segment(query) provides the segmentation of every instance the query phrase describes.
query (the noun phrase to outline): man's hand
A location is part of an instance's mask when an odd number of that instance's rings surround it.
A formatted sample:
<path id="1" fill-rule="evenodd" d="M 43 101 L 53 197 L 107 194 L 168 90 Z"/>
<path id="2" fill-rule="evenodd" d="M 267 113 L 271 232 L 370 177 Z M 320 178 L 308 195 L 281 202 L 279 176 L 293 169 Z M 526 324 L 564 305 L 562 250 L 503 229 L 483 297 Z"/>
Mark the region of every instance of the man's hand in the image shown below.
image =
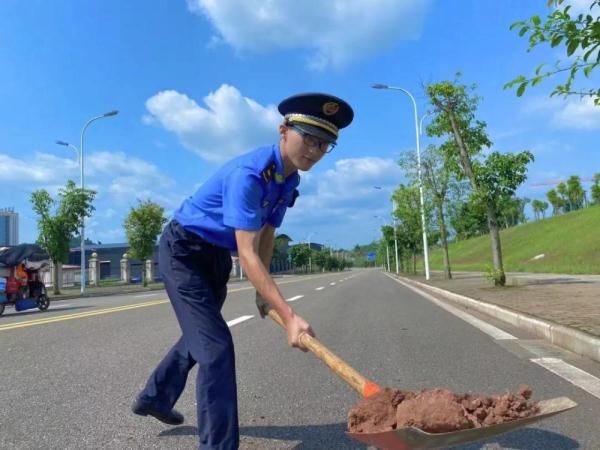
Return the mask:
<path id="1" fill-rule="evenodd" d="M 316 337 L 310 325 L 300 316 L 293 313 L 287 322 L 286 325 L 288 339 L 288 343 L 291 347 L 295 347 L 305 352 L 309 350 L 302 344 L 300 337 L 303 334 L 307 334 L 313 337 Z"/>
<path id="2" fill-rule="evenodd" d="M 261 316 L 264 319 L 268 314 L 270 307 L 268 304 L 261 295 L 260 295 L 257 290 L 256 295 L 256 300 L 255 298 L 256 305 Z"/>

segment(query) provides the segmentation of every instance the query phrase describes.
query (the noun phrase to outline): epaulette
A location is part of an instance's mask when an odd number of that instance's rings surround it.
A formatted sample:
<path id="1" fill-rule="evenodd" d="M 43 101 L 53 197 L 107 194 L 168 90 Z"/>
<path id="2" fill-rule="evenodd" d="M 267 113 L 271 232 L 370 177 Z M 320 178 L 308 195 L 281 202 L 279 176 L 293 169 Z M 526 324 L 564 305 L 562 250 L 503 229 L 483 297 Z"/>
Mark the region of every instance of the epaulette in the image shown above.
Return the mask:
<path id="1" fill-rule="evenodd" d="M 273 178 L 276 172 L 276 165 L 277 164 L 273 163 L 270 165 L 261 172 L 261 176 L 266 183 L 269 183 Z"/>

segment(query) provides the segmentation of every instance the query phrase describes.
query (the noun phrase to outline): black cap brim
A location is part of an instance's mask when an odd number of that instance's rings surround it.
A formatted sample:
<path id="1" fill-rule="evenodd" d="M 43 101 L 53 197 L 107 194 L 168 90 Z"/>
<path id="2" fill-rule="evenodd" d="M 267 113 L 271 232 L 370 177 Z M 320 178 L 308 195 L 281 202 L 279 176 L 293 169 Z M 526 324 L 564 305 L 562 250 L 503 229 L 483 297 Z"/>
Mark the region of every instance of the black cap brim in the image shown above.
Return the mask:
<path id="1" fill-rule="evenodd" d="M 306 133 L 311 135 L 325 142 L 332 143 L 336 143 L 336 138 L 332 135 L 323 129 L 319 127 L 307 124 L 301 123 L 293 122 L 288 125 L 299 129 Z"/>

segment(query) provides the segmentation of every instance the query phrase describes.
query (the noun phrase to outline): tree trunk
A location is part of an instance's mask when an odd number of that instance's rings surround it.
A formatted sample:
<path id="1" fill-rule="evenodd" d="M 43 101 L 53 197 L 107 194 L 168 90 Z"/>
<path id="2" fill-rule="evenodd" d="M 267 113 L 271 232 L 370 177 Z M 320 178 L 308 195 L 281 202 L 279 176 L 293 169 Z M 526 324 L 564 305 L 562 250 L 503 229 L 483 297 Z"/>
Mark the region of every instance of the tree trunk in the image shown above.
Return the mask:
<path id="1" fill-rule="evenodd" d="M 495 286 L 504 286 L 506 282 L 506 278 L 503 267 L 502 259 L 501 244 L 497 216 L 495 206 L 488 200 L 487 209 L 488 227 L 490 231 L 494 269 L 496 273 L 494 277 Z M 452 111 L 449 111 L 448 115 L 459 152 L 461 163 L 466 176 L 470 179 L 473 189 L 477 191 L 479 190 L 474 174 L 469 156 L 456 121 L 456 117 Z"/>
<path id="2" fill-rule="evenodd" d="M 474 175 L 469 155 L 459 130 L 454 111 L 448 111 L 448 115 L 451 125 L 456 143 L 459 151 L 459 155 L 461 163 L 463 167 L 465 174 L 471 182 L 474 188 L 477 189 Z"/>
<path id="3" fill-rule="evenodd" d="M 488 227 L 490 232 L 493 260 L 495 274 L 494 281 L 495 286 L 504 286 L 506 282 L 506 278 L 503 267 L 501 244 L 496 212 L 493 204 L 488 203 L 487 208 Z"/>
<path id="4" fill-rule="evenodd" d="M 60 271 L 59 264 L 61 263 L 56 260 L 52 260 L 53 266 L 52 276 L 53 278 L 52 282 L 53 284 L 53 294 L 55 295 L 59 295 L 61 294 L 60 289 L 59 279 Z"/>
<path id="5" fill-rule="evenodd" d="M 416 253 L 413 253 L 413 274 L 417 275 L 416 263 L 417 265 L 417 257 Z"/>
<path id="6" fill-rule="evenodd" d="M 444 274 L 444 279 L 452 279 L 448 248 L 447 236 L 447 232 L 444 219 L 443 211 L 443 207 L 442 203 L 437 205 L 438 223 L 440 230 L 443 252 Z"/>

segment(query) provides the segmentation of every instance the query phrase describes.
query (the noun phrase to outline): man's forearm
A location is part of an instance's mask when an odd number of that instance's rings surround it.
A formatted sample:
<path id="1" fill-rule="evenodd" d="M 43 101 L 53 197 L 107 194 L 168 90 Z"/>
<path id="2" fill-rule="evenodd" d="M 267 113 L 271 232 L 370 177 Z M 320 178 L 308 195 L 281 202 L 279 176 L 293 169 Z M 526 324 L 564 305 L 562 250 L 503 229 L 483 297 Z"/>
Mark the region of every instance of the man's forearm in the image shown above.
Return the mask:
<path id="1" fill-rule="evenodd" d="M 271 277 L 261 257 L 256 253 L 252 253 L 242 256 L 242 263 L 246 269 L 246 275 L 258 292 L 269 305 L 278 313 L 286 324 L 293 314 L 293 310 L 285 301 L 279 289 Z"/>
<path id="2" fill-rule="evenodd" d="M 274 248 L 274 231 L 266 228 L 260 233 L 259 248 L 259 255 L 262 262 L 268 273 L 269 272 Z"/>

